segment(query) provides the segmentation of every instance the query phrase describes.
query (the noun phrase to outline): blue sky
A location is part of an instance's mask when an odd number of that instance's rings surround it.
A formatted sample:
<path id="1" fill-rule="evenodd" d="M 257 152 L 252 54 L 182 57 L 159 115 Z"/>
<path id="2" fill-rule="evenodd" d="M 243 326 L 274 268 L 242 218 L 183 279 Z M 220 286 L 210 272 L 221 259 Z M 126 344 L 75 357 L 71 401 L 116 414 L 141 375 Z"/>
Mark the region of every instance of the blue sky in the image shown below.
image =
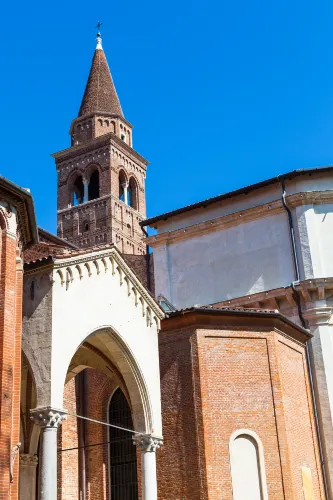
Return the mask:
<path id="1" fill-rule="evenodd" d="M 66 1 L 48 2 L 26 2 L 20 1 L 2 4 L 2 25 L 0 33 L 2 77 L 0 81 L 1 113 L 1 174 L 22 186 L 30 188 L 34 196 L 39 225 L 51 231 L 56 229 L 56 173 L 51 153 L 68 147 L 70 143 L 68 132 L 71 120 L 77 116 L 95 46 L 95 26 L 98 20 L 102 21 L 103 44 L 126 118 L 134 125 L 134 148 L 151 162 L 147 177 L 148 217 L 295 169 L 333 164 L 333 43 L 331 35 L 333 2 L 286 1 L 272 2 L 268 0 L 210 1 L 157 2 L 152 0 L 109 2 Z"/>

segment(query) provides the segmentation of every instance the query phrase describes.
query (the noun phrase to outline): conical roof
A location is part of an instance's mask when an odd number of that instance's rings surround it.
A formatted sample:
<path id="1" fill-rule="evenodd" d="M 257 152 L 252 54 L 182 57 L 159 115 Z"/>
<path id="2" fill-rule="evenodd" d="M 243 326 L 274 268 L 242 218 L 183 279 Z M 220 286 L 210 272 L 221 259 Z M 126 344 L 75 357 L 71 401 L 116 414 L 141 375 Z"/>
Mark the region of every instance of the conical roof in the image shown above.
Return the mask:
<path id="1" fill-rule="evenodd" d="M 111 113 L 116 115 L 123 116 L 123 114 L 107 61 L 104 52 L 102 48 L 100 35 L 98 33 L 97 38 L 97 46 L 94 54 L 90 71 L 84 94 L 79 112 L 79 116 L 97 112 L 106 113 Z"/>

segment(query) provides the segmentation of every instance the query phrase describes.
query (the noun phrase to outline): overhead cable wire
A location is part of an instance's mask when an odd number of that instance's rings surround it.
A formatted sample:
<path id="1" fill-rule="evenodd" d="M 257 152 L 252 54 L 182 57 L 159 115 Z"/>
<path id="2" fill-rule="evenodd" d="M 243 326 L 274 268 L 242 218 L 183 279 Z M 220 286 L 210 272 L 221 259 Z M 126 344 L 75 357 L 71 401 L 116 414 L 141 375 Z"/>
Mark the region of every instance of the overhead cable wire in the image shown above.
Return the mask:
<path id="1" fill-rule="evenodd" d="M 132 433 L 133 434 L 143 434 L 132 429 L 129 429 L 115 425 L 104 422 L 79 415 L 71 413 L 67 413 L 68 416 L 70 416 L 83 419 L 88 421 L 111 427 L 128 432 Z"/>

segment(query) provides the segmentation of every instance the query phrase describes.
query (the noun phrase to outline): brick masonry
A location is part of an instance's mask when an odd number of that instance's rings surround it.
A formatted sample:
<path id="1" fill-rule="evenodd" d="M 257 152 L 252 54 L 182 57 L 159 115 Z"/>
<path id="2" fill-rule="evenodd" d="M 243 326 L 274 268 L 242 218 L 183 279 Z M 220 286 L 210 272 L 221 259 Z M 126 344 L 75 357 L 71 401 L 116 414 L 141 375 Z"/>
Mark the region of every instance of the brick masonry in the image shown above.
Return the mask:
<path id="1" fill-rule="evenodd" d="M 200 318 L 193 317 L 174 318 L 163 322 L 160 337 L 161 386 L 164 445 L 158 455 L 158 471 L 159 499 L 221 499 L 232 500 L 232 481 L 230 469 L 229 441 L 232 434 L 239 429 L 248 429 L 256 432 L 263 444 L 269 498 L 274 500 L 303 498 L 301 467 L 305 465 L 311 469 L 315 498 L 324 499 L 319 456 L 304 348 L 304 343 L 294 339 L 292 329 L 252 320 L 237 321 L 231 316 L 217 320 L 216 316 Z"/>
<path id="2" fill-rule="evenodd" d="M 21 346 L 22 324 L 22 262 L 17 257 L 18 250 L 16 238 L 11 235 L 5 230 L 1 230 L 0 241 L 0 343 L 0 420 L 1 424 L 0 441 L 0 500 L 16 500 L 18 496 L 18 479 L 19 475 L 18 464 L 18 454 L 14 463 L 12 483 L 10 481 L 10 469 L 12 450 L 20 441 L 20 395 L 21 373 Z"/>

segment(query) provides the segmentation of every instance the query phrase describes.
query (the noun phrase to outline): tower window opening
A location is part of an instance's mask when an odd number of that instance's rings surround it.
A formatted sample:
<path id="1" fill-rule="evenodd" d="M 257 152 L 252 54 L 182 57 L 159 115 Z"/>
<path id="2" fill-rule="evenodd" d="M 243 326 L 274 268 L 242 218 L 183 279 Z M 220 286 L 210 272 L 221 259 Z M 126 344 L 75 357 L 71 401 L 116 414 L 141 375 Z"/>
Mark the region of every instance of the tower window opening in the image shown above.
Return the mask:
<path id="1" fill-rule="evenodd" d="M 128 202 L 128 182 L 123 171 L 122 170 L 119 174 L 119 199 L 125 203 L 127 204 Z"/>
<path id="2" fill-rule="evenodd" d="M 88 190 L 88 201 L 93 200 L 99 198 L 100 194 L 99 175 L 99 171 L 95 170 L 91 175 Z"/>
<path id="3" fill-rule="evenodd" d="M 83 181 L 81 176 L 78 176 L 74 183 L 73 194 L 73 205 L 76 206 L 84 202 L 84 188 Z"/>
<path id="4" fill-rule="evenodd" d="M 138 203 L 137 188 L 137 184 L 134 178 L 132 177 L 131 177 L 129 182 L 128 191 L 128 205 L 135 209 L 136 210 L 138 210 Z"/>
<path id="5" fill-rule="evenodd" d="M 138 500 L 137 465 L 136 449 L 133 445 L 132 434 L 127 431 L 111 427 L 109 428 L 110 477 L 111 500 Z M 121 427 L 128 429 L 133 429 L 133 424 L 130 407 L 122 391 L 118 388 L 111 399 L 109 406 L 109 423 Z"/>
<path id="6" fill-rule="evenodd" d="M 124 141 L 126 141 L 126 135 L 123 133 L 121 133 L 121 139 Z"/>
<path id="7" fill-rule="evenodd" d="M 90 231 L 89 230 L 89 222 L 85 221 L 83 225 L 84 232 Z"/>

